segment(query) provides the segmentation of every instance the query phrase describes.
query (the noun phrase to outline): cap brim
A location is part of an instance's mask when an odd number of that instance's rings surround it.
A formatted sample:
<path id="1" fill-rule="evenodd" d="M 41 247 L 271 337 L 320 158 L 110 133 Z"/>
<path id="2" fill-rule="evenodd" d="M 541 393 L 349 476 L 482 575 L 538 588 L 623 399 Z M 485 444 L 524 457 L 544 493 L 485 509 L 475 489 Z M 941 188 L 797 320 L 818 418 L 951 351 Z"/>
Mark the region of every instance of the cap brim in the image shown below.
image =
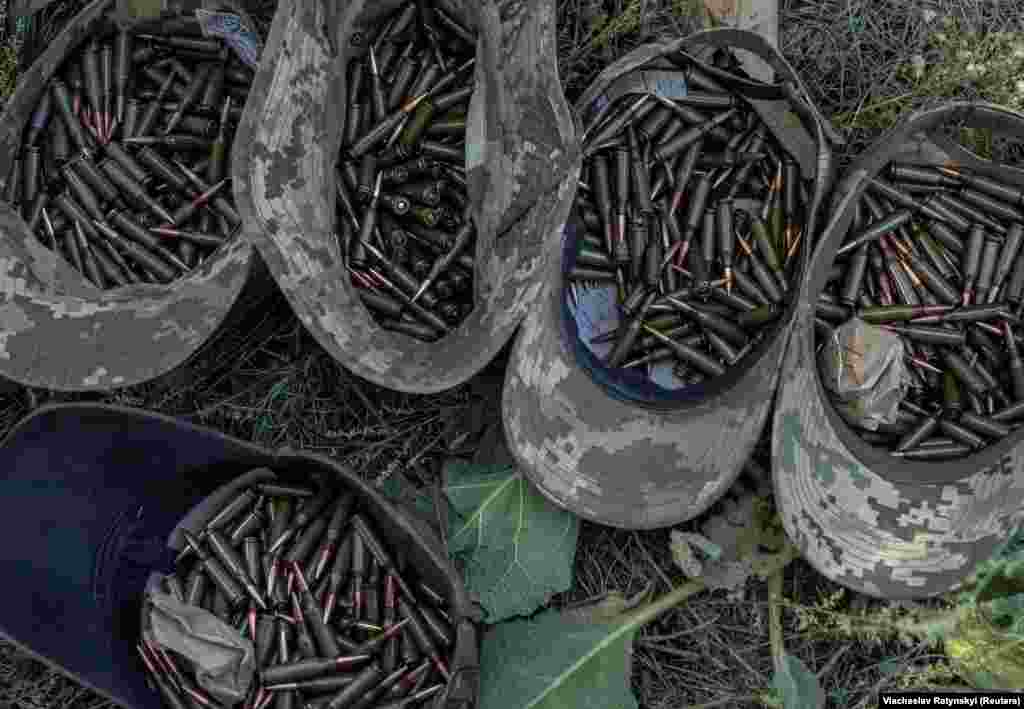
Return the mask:
<path id="1" fill-rule="evenodd" d="M 815 351 L 814 303 L 826 280 L 828 267 L 852 219 L 853 206 L 865 189 L 865 178 L 878 172 L 890 160 L 939 164 L 950 159 L 980 166 L 986 163 L 955 145 L 955 136 L 941 134 L 946 124 L 958 130 L 964 123 L 1001 132 L 1020 129 L 1024 116 L 992 105 L 956 103 L 909 117 L 858 160 L 838 186 L 833 201 L 834 219 L 820 240 L 804 282 L 790 346 L 785 358 L 773 426 L 772 454 L 776 501 L 787 532 L 809 562 L 824 575 L 858 592 L 891 599 L 924 597 L 943 593 L 958 586 L 980 561 L 987 559 L 1024 518 L 1024 431 L 1019 431 L 965 459 L 931 463 L 901 461 L 863 442 L 841 422 L 819 381 Z"/>
<path id="2" fill-rule="evenodd" d="M 696 517 L 714 503 L 733 483 L 755 447 L 768 417 L 788 330 L 780 331 L 761 357 L 728 390 L 698 403 L 681 403 L 676 410 L 655 410 L 612 397 L 578 364 L 571 344 L 562 327 L 564 292 L 560 251 L 550 257 L 551 269 L 536 304 L 523 323 L 510 357 L 503 397 L 503 417 L 509 448 L 525 473 L 545 496 L 580 516 L 610 526 L 640 529 L 663 527 Z"/>
<path id="3" fill-rule="evenodd" d="M 787 532 L 809 562 L 826 577 L 860 592 L 889 599 L 923 597 L 941 593 L 956 587 L 979 561 L 989 558 L 1022 519 L 1024 500 L 1024 446 L 1018 445 L 996 457 L 996 463 L 971 470 L 956 461 L 938 464 L 964 476 L 944 484 L 921 484 L 891 480 L 881 471 L 868 468 L 842 441 L 834 428 L 815 370 L 813 315 L 799 314 L 784 366 L 773 427 L 773 470 L 777 504 Z"/>
<path id="4" fill-rule="evenodd" d="M 159 696 L 148 688 L 135 650 L 139 629 L 139 607 L 143 588 L 151 572 L 173 570 L 174 553 L 167 547 L 168 535 L 186 512 L 217 485 L 266 460 L 254 447 L 172 419 L 121 407 L 71 404 L 43 407 L 16 425 L 0 446 L 0 499 L 5 504 L 0 517 L 0 573 L 6 579 L 0 609 L 0 633 L 71 677 L 122 705 L 134 709 L 160 706 Z M 182 473 L 201 468 L 204 474 L 191 480 Z"/>

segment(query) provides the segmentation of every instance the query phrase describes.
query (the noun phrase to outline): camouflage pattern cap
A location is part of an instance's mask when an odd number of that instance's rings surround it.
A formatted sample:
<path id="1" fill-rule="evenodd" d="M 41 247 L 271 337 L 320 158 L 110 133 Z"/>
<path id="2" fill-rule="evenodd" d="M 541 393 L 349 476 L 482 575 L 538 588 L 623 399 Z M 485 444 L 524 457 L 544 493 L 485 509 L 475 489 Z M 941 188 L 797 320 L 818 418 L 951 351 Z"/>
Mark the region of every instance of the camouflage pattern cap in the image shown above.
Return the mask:
<path id="1" fill-rule="evenodd" d="M 356 374 L 385 387 L 413 393 L 439 392 L 459 385 L 483 368 L 506 343 L 536 298 L 549 251 L 545 246 L 565 223 L 581 161 L 570 114 L 557 74 L 554 5 L 542 0 L 503 0 L 499 2 L 448 2 L 445 7 L 479 35 L 474 91 L 468 115 L 466 162 L 469 196 L 477 229 L 476 263 L 477 305 L 461 325 L 436 343 L 422 343 L 380 327 L 363 304 L 343 264 L 335 231 L 335 165 L 343 136 L 337 119 L 346 104 L 344 78 L 355 32 L 399 3 L 356 0 L 336 9 L 324 8 L 334 4 L 299 0 L 283 3 L 268 42 L 268 53 L 282 48 L 274 72 L 252 88 L 263 108 L 253 111 L 253 165 L 246 184 L 257 229 L 247 232 L 301 321 L 332 356 Z"/>
<path id="2" fill-rule="evenodd" d="M 62 258 L 39 242 L 14 208 L 0 202 L 0 375 L 25 385 L 66 391 L 103 390 L 127 386 L 157 377 L 184 362 L 219 328 L 247 282 L 256 254 L 247 241 L 237 238 L 183 277 L 167 285 L 134 285 L 103 292 L 87 281 Z M 22 76 L 18 87 L 0 115 L 0 181 L 5 180 L 20 149 L 23 129 L 50 79 L 66 56 L 107 22 L 115 0 L 97 0 L 80 12 Z M 251 146 L 240 131 L 232 156 L 236 164 L 248 165 Z"/>
<path id="3" fill-rule="evenodd" d="M 578 363 L 574 341 L 565 328 L 562 242 L 552 239 L 544 285 L 537 304 L 524 321 L 512 353 L 503 395 L 503 417 L 510 449 L 525 472 L 546 496 L 577 514 L 600 523 L 625 528 L 653 528 L 671 525 L 697 516 L 717 500 L 733 483 L 755 446 L 768 419 L 795 306 L 790 308 L 777 331 L 760 347 L 747 365 L 737 368 L 718 381 L 701 399 L 658 410 L 612 395 Z M 604 70 L 576 105 L 580 114 L 590 107 L 612 82 L 652 60 L 681 48 L 689 52 L 717 46 L 743 47 L 765 58 L 784 79 L 794 82 L 806 96 L 791 66 L 759 36 L 739 30 L 712 30 L 673 43 L 644 45 Z M 800 152 L 811 177 L 817 164 L 814 138 L 793 128 L 791 135 L 779 137 L 791 146 L 810 145 L 810 153 Z M 755 108 L 766 115 L 778 109 L 779 101 L 763 100 Z"/>
<path id="4" fill-rule="evenodd" d="M 814 351 L 814 304 L 827 279 L 827 272 L 846 233 L 867 180 L 891 161 L 937 165 L 951 160 L 1019 186 L 1024 186 L 1024 171 L 997 166 L 963 149 L 955 140 L 962 125 L 991 130 L 996 141 L 1024 131 L 1024 115 L 991 104 L 953 103 L 912 114 L 884 136 L 849 169 L 834 193 L 830 219 L 801 285 L 800 302 L 790 346 L 785 358 L 775 415 L 772 448 L 776 498 L 787 532 L 811 564 L 829 578 L 868 595 L 893 599 L 932 596 L 954 588 L 1001 544 L 1024 516 L 1024 433 L 1019 431 L 972 456 L 946 463 L 903 462 L 861 440 L 842 422 L 821 386 Z"/>

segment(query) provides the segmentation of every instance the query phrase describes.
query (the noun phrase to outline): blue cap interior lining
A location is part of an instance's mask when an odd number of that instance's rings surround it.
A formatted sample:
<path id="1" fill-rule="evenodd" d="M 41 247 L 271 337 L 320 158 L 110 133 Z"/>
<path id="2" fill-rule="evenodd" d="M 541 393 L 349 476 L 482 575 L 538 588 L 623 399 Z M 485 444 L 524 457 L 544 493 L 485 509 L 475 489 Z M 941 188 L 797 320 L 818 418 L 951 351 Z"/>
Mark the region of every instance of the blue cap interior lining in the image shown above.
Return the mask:
<path id="1" fill-rule="evenodd" d="M 624 368 L 611 369 L 594 354 L 580 336 L 577 321 L 569 306 L 569 274 L 575 265 L 578 241 L 582 230 L 579 220 L 574 215 L 566 224 L 563 230 L 562 252 L 561 256 L 562 272 L 560 334 L 563 342 L 568 342 L 578 365 L 599 385 L 617 400 L 657 408 L 701 401 L 707 397 L 708 389 L 704 382 L 677 389 L 668 389 L 657 384 L 648 377 L 644 369 Z"/>

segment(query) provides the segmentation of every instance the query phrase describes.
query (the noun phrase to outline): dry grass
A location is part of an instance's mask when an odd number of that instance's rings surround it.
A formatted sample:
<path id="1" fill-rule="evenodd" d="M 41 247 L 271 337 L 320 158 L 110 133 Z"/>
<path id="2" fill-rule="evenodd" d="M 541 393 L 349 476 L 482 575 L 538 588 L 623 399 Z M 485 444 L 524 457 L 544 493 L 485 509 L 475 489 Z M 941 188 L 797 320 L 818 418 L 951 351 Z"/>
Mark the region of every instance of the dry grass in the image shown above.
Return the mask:
<path id="1" fill-rule="evenodd" d="M 767 586 L 751 583 L 742 599 L 731 599 L 724 591 L 698 595 L 641 631 L 634 652 L 633 687 L 643 706 L 652 709 L 693 706 L 721 702 L 728 706 L 759 706 L 758 699 L 772 683 L 773 663 L 770 647 Z M 927 687 L 926 679 L 954 684 L 945 669 L 945 659 L 923 644 L 905 646 L 895 641 L 857 641 L 833 637 L 822 637 L 798 628 L 795 614 L 783 611 L 783 637 L 787 653 L 800 657 L 819 678 L 832 706 L 875 706 L 878 692 L 906 686 Z M 664 577 L 676 586 L 686 579 L 673 565 L 668 548 L 668 532 L 626 532 L 585 523 L 576 564 L 576 586 L 565 600 L 579 601 L 617 590 L 629 594 L 641 592 L 652 580 L 659 593 L 666 591 Z M 841 589 L 799 560 L 788 567 L 784 582 L 784 597 L 798 603 L 813 604 Z M 880 603 L 849 593 L 850 598 L 840 606 L 853 608 Z"/>
<path id="2" fill-rule="evenodd" d="M 637 638 L 633 659 L 633 688 L 645 709 L 724 706 L 760 706 L 774 673 L 769 626 L 768 585 L 750 580 L 744 592 L 731 596 L 724 591 L 699 594 L 642 629 Z M 800 658 L 817 674 L 831 706 L 858 707 L 876 706 L 878 692 L 903 688 L 923 689 L 956 684 L 943 657 L 924 644 L 877 638 L 851 640 L 816 624 L 801 624 L 806 615 L 793 610 L 814 607 L 854 615 L 890 604 L 852 593 L 824 578 L 800 559 L 787 567 L 783 582 L 782 637 L 786 652 Z M 651 585 L 659 595 L 687 580 L 674 564 L 669 546 L 669 531 L 631 532 L 584 523 L 576 560 L 574 588 L 557 600 L 561 604 L 581 602 L 617 590 L 629 598 Z M 707 515 L 721 513 L 722 501 L 700 518 L 678 527 L 696 533 Z M 738 486 L 758 490 L 758 482 L 745 473 Z M 755 458 L 766 465 L 766 439 Z M 762 480 L 759 495 L 766 489 Z"/>
<path id="3" fill-rule="evenodd" d="M 697 0 L 560 0 L 557 2 L 559 33 L 560 74 L 569 101 L 576 99 L 604 66 L 627 53 L 638 45 L 663 38 L 685 36 L 701 27 L 701 6 Z"/>
<path id="4" fill-rule="evenodd" d="M 53 671 L 42 663 L 21 654 L 9 646 L 0 644 L 0 707 L 17 707 L 25 709 L 104 709 L 115 705 L 78 685 L 64 676 Z"/>
<path id="5" fill-rule="evenodd" d="M 784 0 L 780 38 L 783 52 L 800 73 L 819 106 L 847 136 L 849 143 L 843 157 L 848 159 L 896 121 L 904 112 L 948 99 L 986 100 L 1018 108 L 1022 93 L 1017 90 L 1021 55 L 1013 56 L 1024 25 L 1024 6 L 1011 0 L 899 0 L 891 2 L 872 0 Z"/>
<path id="6" fill-rule="evenodd" d="M 411 396 L 381 389 L 351 375 L 324 353 L 304 330 L 278 294 L 208 343 L 187 366 L 157 381 L 108 396 L 65 396 L 16 388 L 0 395 L 0 434 L 36 406 L 48 401 L 91 400 L 136 406 L 183 417 L 268 446 L 288 445 L 332 455 L 370 479 L 403 474 L 411 482 L 431 480 L 442 457 L 454 447 L 465 448 L 479 432 L 480 411 L 494 408 L 502 370 L 502 357 L 475 382 L 438 396 Z M 875 137 L 903 111 L 942 96 L 1004 98 L 1010 79 L 991 69 L 982 75 L 934 74 L 935 68 L 966 65 L 948 61 L 960 38 L 998 42 L 1015 40 L 987 37 L 986 32 L 1022 30 L 1024 5 L 1008 0 L 938 0 L 934 2 L 859 0 L 784 0 L 780 41 L 785 54 L 803 75 L 825 114 L 835 116 L 850 140 L 847 156 Z M 766 587 L 754 583 L 740 601 L 717 594 L 702 594 L 642 630 L 634 657 L 634 688 L 644 707 L 747 705 L 768 686 L 772 674 Z M 558 0 L 560 69 L 569 99 L 574 100 L 604 65 L 646 40 L 684 34 L 700 26 L 700 7 L 689 0 Z M 914 682 L 947 681 L 944 662 L 926 647 L 837 639 L 798 629 L 794 613 L 783 613 L 785 647 L 818 673 L 833 705 L 864 707 L 874 702 L 878 691 Z M 585 600 L 613 590 L 632 594 L 652 584 L 660 593 L 683 579 L 671 561 L 667 531 L 633 533 L 584 523 L 576 564 L 576 586 L 557 602 Z M 6 645 L 0 644 L 0 708 L 100 707 L 103 701 Z M 839 588 L 798 561 L 785 573 L 784 594 L 789 600 L 810 605 L 834 596 Z M 39 36 L 45 38 L 74 3 L 59 2 Z M 265 30 L 273 0 L 260 0 L 251 6 Z M 878 603 L 849 593 L 840 604 L 854 609 Z M 925 58 L 925 74 L 914 75 L 914 56 Z M 947 46 L 934 35 L 943 28 L 955 38 Z M 6 75 L 0 53 L 0 91 Z M 957 22 L 953 31 L 942 21 L 947 17 Z"/>

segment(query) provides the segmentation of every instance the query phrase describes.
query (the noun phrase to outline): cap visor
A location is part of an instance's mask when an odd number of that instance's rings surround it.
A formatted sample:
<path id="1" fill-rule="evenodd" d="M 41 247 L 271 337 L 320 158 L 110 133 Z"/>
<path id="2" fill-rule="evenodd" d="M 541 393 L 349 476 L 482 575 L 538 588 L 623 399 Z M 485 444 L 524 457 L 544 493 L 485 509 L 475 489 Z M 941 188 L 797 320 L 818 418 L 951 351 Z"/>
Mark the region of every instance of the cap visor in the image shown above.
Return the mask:
<path id="1" fill-rule="evenodd" d="M 702 401 L 680 403 L 676 409 L 655 410 L 610 396 L 577 362 L 572 342 L 562 326 L 564 289 L 560 253 L 550 258 L 551 266 L 539 299 L 524 321 L 510 357 L 503 397 L 503 417 L 510 450 L 529 478 L 551 500 L 585 518 L 610 526 L 641 529 L 669 526 L 697 516 L 718 499 L 736 479 L 757 442 L 768 417 L 788 329 L 778 333 L 761 358 L 728 387 Z"/>

